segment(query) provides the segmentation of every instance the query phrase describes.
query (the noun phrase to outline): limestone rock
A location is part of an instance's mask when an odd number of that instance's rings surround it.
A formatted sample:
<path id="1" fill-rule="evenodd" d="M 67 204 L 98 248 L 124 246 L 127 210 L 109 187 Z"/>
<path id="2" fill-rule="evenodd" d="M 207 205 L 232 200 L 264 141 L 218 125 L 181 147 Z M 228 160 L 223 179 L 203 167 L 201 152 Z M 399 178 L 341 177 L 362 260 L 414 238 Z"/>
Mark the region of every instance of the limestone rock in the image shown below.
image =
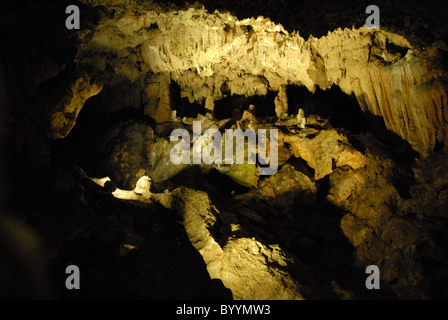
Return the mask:
<path id="1" fill-rule="evenodd" d="M 357 247 L 364 243 L 368 242 L 368 239 L 372 237 L 373 232 L 372 228 L 367 225 L 361 220 L 355 216 L 351 215 L 345 215 L 341 221 L 341 228 L 344 233 L 353 245 L 353 246 Z"/>
<path id="2" fill-rule="evenodd" d="M 146 155 L 146 150 L 148 130 L 153 131 L 146 124 L 130 122 L 128 123 L 122 123 L 111 129 L 112 132 L 116 131 L 115 135 L 110 136 L 104 144 L 109 146 L 110 150 L 105 156 L 104 162 L 106 167 L 113 182 L 118 186 L 125 189 L 133 189 L 140 177 L 139 173 L 141 169 L 149 171 L 148 161 Z"/>
<path id="3" fill-rule="evenodd" d="M 147 166 L 149 167 L 148 171 L 154 181 L 157 182 L 168 180 L 180 172 L 188 166 L 183 164 L 175 165 L 172 162 L 170 158 L 170 152 L 172 148 L 176 145 L 176 142 L 171 142 L 167 139 L 157 139 L 154 143 L 149 146 L 145 151 L 146 152 Z"/>
<path id="4" fill-rule="evenodd" d="M 102 90 L 103 86 L 101 83 L 96 82 L 87 74 L 83 72 L 71 86 L 67 95 L 60 100 L 60 101 L 51 112 L 50 120 L 51 122 L 51 126 L 49 134 L 52 139 L 56 139 L 63 138 L 68 135 L 76 123 L 76 119 L 84 104 L 89 98 L 97 94 Z"/>
<path id="5" fill-rule="evenodd" d="M 333 172 L 333 167 L 342 167 L 347 166 L 355 170 L 362 168 L 367 164 L 364 156 L 350 145 L 346 137 L 338 133 L 336 129 L 331 129 L 317 132 L 304 137 L 297 135 L 284 135 L 283 140 L 290 145 L 295 157 L 304 159 L 311 168 L 315 169 L 315 179 L 318 180 Z"/>
<path id="6" fill-rule="evenodd" d="M 183 218 L 183 223 L 192 245 L 201 253 L 211 277 L 220 279 L 226 287 L 231 290 L 234 298 L 238 300 L 259 299 L 303 299 L 301 293 L 302 287 L 285 269 L 289 265 L 293 266 L 296 261 L 275 245 L 266 246 L 253 238 L 229 238 L 225 246 L 221 246 L 210 232 L 218 222 L 220 215 L 216 208 L 212 205 L 208 196 L 202 192 L 185 189 L 177 189 L 169 194 L 163 194 L 154 196 L 161 204 L 179 211 Z"/>
<path id="7" fill-rule="evenodd" d="M 282 248 L 284 244 L 303 252 L 315 243 L 309 231 L 300 229 L 300 221 L 321 221 L 311 214 L 299 220 L 293 209 L 299 201 L 314 209 L 320 205 L 314 199 L 321 197 L 323 210 L 335 206 L 337 227 L 353 250 L 356 262 L 361 269 L 372 262 L 384 269 L 386 285 L 400 297 L 413 296 L 426 297 L 426 293 L 408 293 L 406 288 L 424 288 L 425 260 L 435 261 L 434 266 L 444 266 L 442 250 L 433 240 L 443 234 L 427 217 L 446 218 L 447 184 L 443 170 L 437 172 L 414 170 L 408 191 L 399 181 L 406 169 L 396 165 L 381 147 L 367 144 L 373 137 L 360 137 L 363 148 L 353 147 L 346 136 L 313 115 L 295 117 L 289 118 L 286 85 L 304 86 L 311 92 L 338 86 L 345 94 L 354 96 L 371 124 L 383 126 L 407 142 L 423 156 L 427 156 L 438 146 L 448 143 L 446 79 L 443 55 L 437 43 L 424 49 L 414 46 L 403 36 L 384 30 L 371 30 L 364 27 L 332 31 L 320 38 L 303 39 L 297 32 L 289 33 L 266 18 L 240 20 L 228 13 L 208 13 L 204 8 L 194 7 L 174 12 L 152 9 L 141 4 L 132 11 L 123 7 L 101 20 L 82 45 L 78 63 L 95 74 L 111 88 L 120 87 L 120 81 L 144 94 L 136 100 L 128 99 L 130 104 L 144 104 L 144 113 L 157 121 L 157 137 L 148 138 L 148 129 L 136 125 L 132 133 L 124 131 L 111 145 L 110 168 L 122 183 L 133 185 L 142 169 L 157 182 L 164 182 L 188 166 L 173 166 L 168 157 L 172 145 L 165 136 L 173 127 L 164 123 L 172 119 L 170 83 L 179 86 L 178 98 L 201 104 L 210 115 L 216 102 L 231 95 L 250 96 L 279 92 L 274 102 L 277 125 L 282 127 L 279 143 L 279 161 L 283 166 L 277 173 L 259 183 L 255 165 L 216 168 L 241 184 L 253 188 L 247 194 L 234 197 L 226 212 L 215 207 L 205 193 L 184 188 L 158 195 L 157 201 L 181 215 L 190 241 L 202 256 L 212 277 L 220 278 L 237 299 L 302 298 L 302 288 L 290 270 L 301 265 Z M 293 224 L 295 229 L 281 235 L 282 247 L 261 239 L 276 239 L 266 227 L 280 215 Z M 237 125 L 247 129 L 258 120 L 242 105 L 231 105 Z M 198 116 L 174 123 L 189 128 L 194 120 L 202 120 L 204 130 L 215 125 L 221 129 L 214 119 Z M 314 177 L 293 167 L 291 155 L 303 159 L 314 172 Z M 351 296 L 333 280 L 330 286 L 342 296 Z M 54 115 L 54 123 L 64 123 L 65 114 Z M 279 229 L 286 226 L 282 219 Z M 322 229 L 318 222 L 314 229 Z M 432 177 L 422 178 L 428 172 Z"/>
<path id="8" fill-rule="evenodd" d="M 132 81 L 139 77 L 138 68 L 143 78 L 147 72 L 154 74 L 170 74 L 171 79 L 179 84 L 185 97 L 191 102 L 202 102 L 209 97 L 218 100 L 223 98 L 222 85 L 226 84 L 230 93 L 249 96 L 266 94 L 268 89 L 280 92 L 276 100 L 277 117 L 281 117 L 287 110 L 284 89 L 286 84 L 302 85 L 314 93 L 316 86 L 325 89 L 337 84 L 345 94 L 354 94 L 365 114 L 373 116 L 372 121 L 383 120 L 386 127 L 410 143 L 414 149 L 425 155 L 432 150 L 437 142 L 447 142 L 446 128 L 448 116 L 443 106 L 447 105 L 446 80 L 440 51 L 436 44 L 424 50 L 413 46 L 402 36 L 386 31 L 367 28 L 336 30 L 319 39 L 312 37 L 306 41 L 296 33 L 289 34 L 282 27 L 265 18 L 238 20 L 230 14 L 217 12 L 210 14 L 203 8 L 190 8 L 184 11 L 159 13 L 149 8 L 140 7 L 140 14 L 119 14 L 99 24 L 88 43 L 84 43 L 80 62 L 98 70 L 105 56 L 115 64 L 116 72 L 123 75 L 132 69 Z M 147 114 L 156 114 L 161 106 L 152 103 L 147 106 Z M 429 94 L 419 94 L 423 88 Z"/>
<path id="9" fill-rule="evenodd" d="M 240 300 L 302 300 L 303 296 L 300 293 L 300 285 L 293 279 L 289 275 L 284 273 L 279 267 L 285 266 L 290 262 L 280 248 L 274 246 L 270 247 L 265 246 L 254 239 L 240 238 L 229 242 L 224 248 L 221 270 L 221 279 L 226 287 L 231 288 L 235 299 Z"/>
<path id="10" fill-rule="evenodd" d="M 335 204 L 344 208 L 350 209 L 350 199 L 359 195 L 365 186 L 367 181 L 366 177 L 360 172 L 354 172 L 350 170 L 348 171 L 337 169 L 330 176 L 330 189 L 327 198 L 330 202 Z"/>
<path id="11" fill-rule="evenodd" d="M 264 17 L 239 20 L 230 13 L 208 12 L 198 4 L 178 8 L 159 1 L 109 0 L 79 0 L 95 9 L 82 8 L 83 31 L 51 30 L 53 20 L 42 19 L 45 9 L 19 10 L 0 23 L 10 46 L 6 46 L 0 96 L 8 110 L 1 112 L 0 135 L 8 135 L 1 162 L 9 171 L 3 173 L 13 188 L 1 188 L 5 204 L 44 233 L 54 271 L 69 260 L 87 267 L 94 284 L 80 291 L 87 296 L 138 298 L 214 298 L 210 277 L 230 288 L 235 299 L 297 299 L 315 297 L 354 299 L 367 297 L 425 299 L 448 296 L 448 232 L 448 157 L 443 145 L 447 143 L 446 46 L 431 39 L 446 40 L 445 31 L 431 31 L 425 48 L 392 31 L 362 28 L 337 29 L 324 36 L 302 38 L 302 29 L 291 33 Z M 201 121 L 202 133 L 208 128 L 279 129 L 278 171 L 270 177 L 258 177 L 258 165 L 173 165 L 169 158 L 174 143 L 167 138 L 173 129 L 184 128 L 191 133 L 193 121 Z M 349 128 L 342 110 L 330 110 L 310 98 L 299 98 L 305 88 L 310 92 L 336 88 L 357 100 L 373 131 L 384 131 L 420 152 L 420 158 L 405 158 L 362 128 L 354 132 L 331 128 L 330 120 Z M 381 269 L 381 290 L 365 291 L 365 267 L 373 263 Z M 94 116 L 76 120 L 87 99 L 102 90 L 95 102 Z M 111 177 L 91 179 L 79 168 L 71 169 L 76 162 L 87 164 L 89 171 L 107 172 Z M 80 127 L 70 138 L 52 143 L 46 138 L 65 138 L 77 120 Z M 89 70 L 75 75 L 68 86 L 64 83 L 72 70 Z M 38 24 L 40 32 L 33 32 L 36 38 L 26 37 L 26 32 Z M 61 13 L 64 6 L 49 7 L 48 14 Z M 221 116 L 234 119 L 214 120 L 215 104 Z M 310 110 L 330 115 L 328 120 L 312 114 Z M 109 131 L 97 138 L 99 130 L 108 127 Z M 262 110 L 257 117 L 250 103 Z M 67 294 L 57 275 L 51 275 Z M 279 12 L 289 9 L 279 2 Z M 348 123 L 362 118 L 354 115 Z M 418 31 L 426 36 L 427 28 Z M 288 114 L 294 108 L 299 114 Z"/>
<path id="12" fill-rule="evenodd" d="M 150 193 L 151 183 L 151 179 L 147 176 L 142 176 L 137 182 L 134 191 L 137 194 L 141 196 L 148 196 Z"/>
<path id="13" fill-rule="evenodd" d="M 306 124 L 306 119 L 304 111 L 302 108 L 300 108 L 297 115 L 297 124 L 299 127 L 300 128 L 305 128 Z"/>
<path id="14" fill-rule="evenodd" d="M 144 114 L 151 117 L 158 123 L 170 121 L 172 117 L 171 111 L 170 100 L 170 93 L 169 88 L 171 80 L 168 74 L 162 74 L 159 76 L 153 76 L 148 80 L 149 82 L 146 88 L 146 93 L 147 99 L 144 111 Z"/>
<path id="15" fill-rule="evenodd" d="M 326 78 L 329 83 L 337 83 L 341 90 L 348 94 L 353 93 L 367 114 L 383 118 L 385 126 L 409 142 L 414 149 L 426 155 L 431 150 L 437 141 L 445 141 L 446 137 L 445 129 L 447 116 L 443 107 L 447 102 L 446 88 L 444 88 L 445 78 L 437 47 L 433 47 L 422 51 L 417 48 L 412 47 L 406 39 L 390 32 L 378 31 L 371 32 L 363 28 L 357 30 L 338 30 L 320 39 L 312 39 L 317 51 L 324 60 Z M 392 45 L 399 49 L 394 53 L 389 52 Z M 420 94 L 423 87 L 430 93 Z M 350 47 L 350 53 L 345 50 Z M 339 70 L 336 66 L 343 66 Z"/>
<path id="16" fill-rule="evenodd" d="M 277 96 L 274 101 L 275 107 L 275 112 L 278 118 L 281 119 L 287 117 L 288 113 L 288 104 L 285 86 L 282 86 Z"/>
<path id="17" fill-rule="evenodd" d="M 206 98 L 205 103 L 205 108 L 209 113 L 210 111 L 213 115 L 214 109 L 214 100 L 212 96 L 210 96 Z"/>
<path id="18" fill-rule="evenodd" d="M 269 203 L 271 208 L 277 214 L 287 210 L 292 207 L 297 199 L 302 203 L 313 203 L 316 195 L 317 190 L 316 183 L 306 174 L 298 170 L 289 164 L 285 164 L 277 173 L 265 179 L 256 190 L 252 190 L 248 195 L 242 195 L 236 198 L 246 203 L 247 202 L 258 198 Z M 255 207 L 258 205 L 254 204 L 252 205 Z"/>
<path id="19" fill-rule="evenodd" d="M 258 185 L 258 180 L 259 176 L 257 166 L 254 164 L 235 164 L 228 166 L 217 166 L 217 170 L 224 174 L 228 175 L 232 180 L 239 184 L 243 186 L 249 187 L 253 187 Z"/>

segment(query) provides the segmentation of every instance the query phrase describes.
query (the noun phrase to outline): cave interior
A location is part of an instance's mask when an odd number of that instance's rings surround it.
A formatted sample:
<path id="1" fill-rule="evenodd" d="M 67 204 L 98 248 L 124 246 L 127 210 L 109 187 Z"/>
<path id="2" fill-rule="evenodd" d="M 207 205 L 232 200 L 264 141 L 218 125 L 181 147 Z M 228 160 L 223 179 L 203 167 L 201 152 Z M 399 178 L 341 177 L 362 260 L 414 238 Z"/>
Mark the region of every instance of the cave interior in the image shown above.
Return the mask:
<path id="1" fill-rule="evenodd" d="M 207 1 L 81 1 L 19 1 L 7 4 L 1 14 L 0 31 L 5 44 L 0 53 L 0 169 L 0 299 L 174 299 L 178 300 L 415 299 L 448 299 L 448 176 L 446 143 L 448 135 L 447 87 L 448 35 L 444 20 L 448 5 L 436 1 L 421 9 L 419 1 L 376 1 L 381 11 L 381 31 L 365 30 L 365 1 Z M 172 164 L 170 134 L 179 127 L 193 133 L 193 121 L 200 121 L 204 130 L 213 127 L 223 134 L 228 129 L 278 129 L 278 170 L 273 175 L 259 175 L 260 164 Z M 65 7 L 75 3 L 81 10 L 80 30 L 67 30 Z M 381 290 L 366 290 L 366 266 L 377 265 L 381 271 Z M 82 290 L 66 290 L 68 265 L 79 266 Z"/>

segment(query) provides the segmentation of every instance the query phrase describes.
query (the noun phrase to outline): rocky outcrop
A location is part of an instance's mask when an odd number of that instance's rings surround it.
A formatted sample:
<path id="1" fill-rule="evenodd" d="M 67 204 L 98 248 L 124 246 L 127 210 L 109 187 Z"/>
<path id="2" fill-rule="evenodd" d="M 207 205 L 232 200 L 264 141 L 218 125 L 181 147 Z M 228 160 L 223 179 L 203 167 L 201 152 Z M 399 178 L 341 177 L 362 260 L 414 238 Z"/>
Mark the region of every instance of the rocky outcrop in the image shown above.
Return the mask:
<path id="1" fill-rule="evenodd" d="M 315 179 L 320 180 L 332 172 L 334 168 L 348 166 L 355 170 L 362 168 L 367 164 L 364 156 L 350 145 L 346 136 L 339 133 L 334 129 L 330 130 L 318 131 L 314 129 L 301 130 L 299 134 L 286 136 L 282 137 L 284 143 L 289 144 L 293 155 L 306 161 L 309 166 L 315 170 Z"/>
<path id="2" fill-rule="evenodd" d="M 424 187 L 426 183 L 418 177 L 411 185 L 410 190 L 399 190 L 404 187 L 396 178 L 406 179 L 414 175 L 403 172 L 387 157 L 387 153 L 380 144 L 373 143 L 368 136 L 364 136 L 361 143 L 365 148 L 366 167 L 355 171 L 347 168 L 336 169 L 329 177 L 329 192 L 326 198 L 330 202 L 349 212 L 342 218 L 340 223 L 342 232 L 356 249 L 356 263 L 361 266 L 373 263 L 383 270 L 382 278 L 387 285 L 402 299 L 416 298 L 421 299 L 430 299 L 446 266 L 446 262 L 443 257 L 444 245 L 436 240 L 441 237 L 440 233 L 444 226 L 443 217 L 440 225 L 436 226 L 430 217 L 432 212 L 440 217 L 447 215 L 436 209 L 426 208 L 428 199 L 436 207 L 442 204 L 436 195 Z M 420 288 L 416 293 L 403 288 L 416 286 Z M 430 276 L 427 271 L 432 268 L 433 272 Z M 442 159 L 445 155 L 439 155 L 435 158 Z M 447 177 L 444 173 L 440 177 Z M 442 184 L 446 186 L 446 181 Z M 412 192 L 412 196 L 407 192 Z"/>
<path id="3" fill-rule="evenodd" d="M 140 177 L 145 173 L 150 175 L 155 182 L 161 182 L 171 179 L 189 167 L 193 166 L 193 160 L 188 164 L 173 164 L 171 157 L 172 149 L 180 142 L 176 141 L 170 141 L 170 137 L 158 137 L 149 124 L 130 121 L 128 122 L 121 122 L 113 126 L 99 139 L 100 147 L 96 150 L 104 167 L 114 182 L 119 186 L 125 188 L 133 188 Z M 206 172 L 215 169 L 221 173 L 228 176 L 237 183 L 247 187 L 257 186 L 259 173 L 256 164 L 247 164 L 223 165 L 213 163 L 209 165 L 202 162 L 198 165 Z M 221 121 L 207 117 L 198 117 L 197 121 L 203 123 L 202 132 L 211 127 L 215 126 L 223 131 L 227 120 Z M 166 132 L 178 128 L 179 123 L 175 122 L 156 128 L 156 131 Z M 183 126 L 191 132 L 192 128 L 190 124 L 182 123 Z M 194 141 L 187 147 L 192 150 Z M 247 152 L 247 141 L 245 141 L 245 152 Z"/>
<path id="4" fill-rule="evenodd" d="M 51 127 L 49 133 L 50 137 L 54 139 L 63 138 L 67 136 L 75 125 L 78 115 L 85 103 L 89 98 L 98 94 L 102 90 L 103 86 L 101 83 L 96 82 L 86 73 L 82 73 L 75 82 L 69 85 L 69 90 L 63 95 L 50 112 L 50 121 Z"/>
<path id="5" fill-rule="evenodd" d="M 171 121 L 172 116 L 170 102 L 170 86 L 171 80 L 169 74 L 163 73 L 165 74 L 155 75 L 151 76 L 148 80 L 148 84 L 145 91 L 146 93 L 146 100 L 144 114 L 149 116 L 153 118 L 158 123 Z"/>
<path id="6" fill-rule="evenodd" d="M 413 148 L 424 155 L 432 151 L 437 142 L 445 142 L 447 137 L 446 128 L 447 118 L 446 107 L 447 103 L 446 86 L 446 79 L 441 58 L 441 51 L 435 46 L 422 50 L 412 47 L 406 39 L 393 33 L 378 31 L 372 32 L 364 29 L 350 31 L 335 31 L 324 38 L 311 40 L 311 46 L 322 60 L 326 80 L 330 84 L 337 84 L 346 94 L 354 94 L 363 110 L 371 117 L 379 117 L 383 119 L 386 127 L 410 143 Z M 355 41 L 355 46 L 351 41 Z"/>
<path id="7" fill-rule="evenodd" d="M 381 297 L 427 299 L 433 297 L 446 270 L 445 245 L 436 239 L 442 238 L 447 216 L 443 209 L 446 204 L 447 172 L 439 164 L 446 160 L 446 155 L 440 154 L 422 163 L 419 168 L 435 165 L 439 169 L 429 170 L 430 174 L 422 176 L 416 168 L 415 174 L 416 180 L 406 191 L 398 179 L 409 174 L 392 161 L 383 146 L 370 134 L 356 135 L 358 148 L 364 151 L 355 151 L 347 140 L 336 153 L 359 153 L 353 164 L 349 162 L 333 168 L 327 175 L 328 186 L 322 179 L 315 181 L 314 169 L 293 157 L 273 175 L 261 181 L 258 186 L 243 194 L 225 197 L 216 193 L 216 189 L 202 191 L 161 181 L 163 188 L 151 186 L 151 180 L 141 169 L 136 175 L 139 179 L 134 190 L 113 189 L 112 196 L 127 200 L 125 212 L 116 212 L 123 220 L 131 206 L 154 208 L 156 203 L 177 214 L 193 247 L 199 252 L 211 278 L 220 280 L 232 293 L 234 299 L 299 299 L 330 298 L 353 299 L 366 297 L 364 270 L 366 265 L 375 264 L 381 269 Z M 140 254 L 142 239 L 129 235 L 120 250 L 125 257 L 131 251 Z M 345 138 L 330 127 L 313 133 L 317 145 L 321 145 L 318 135 L 339 137 L 334 141 L 328 138 L 328 144 L 339 145 L 337 140 Z M 89 193 L 90 188 L 83 187 L 75 202 L 87 197 L 88 202 L 81 200 L 83 210 L 87 210 L 94 198 Z M 102 194 L 110 193 L 107 179 L 92 179 L 103 187 Z M 146 209 L 143 219 L 152 219 L 152 214 Z M 109 201 L 102 200 L 95 205 L 102 207 Z M 360 158 L 364 166 L 356 167 Z M 54 185 L 61 193 L 64 188 Z M 213 180 L 213 185 L 218 185 L 218 180 Z M 142 126 L 133 124 L 130 128 Z M 320 158 L 329 157 L 323 153 Z M 427 182 L 435 180 L 433 185 Z"/>
<path id="8" fill-rule="evenodd" d="M 110 176 L 117 185 L 126 188 L 133 188 L 140 177 L 145 173 L 149 166 L 146 154 L 147 146 L 152 145 L 153 131 L 151 128 L 143 124 L 135 123 L 121 123 L 110 129 L 108 136 L 108 140 L 104 142 L 105 148 L 110 148 L 110 152 L 104 151 L 105 155 L 104 164 L 108 171 Z"/>
<path id="9" fill-rule="evenodd" d="M 444 74 L 440 51 L 436 45 L 423 49 L 414 47 L 402 36 L 386 31 L 365 28 L 337 30 L 319 39 L 311 37 L 307 42 L 296 32 L 292 33 L 264 18 L 238 20 L 230 14 L 217 12 L 210 14 L 203 9 L 191 9 L 175 12 L 159 12 L 140 8 L 141 14 L 124 14 L 102 20 L 93 32 L 90 42 L 84 44 L 85 49 L 80 55 L 80 64 L 88 66 L 104 76 L 106 63 L 114 66 L 115 73 L 137 83 L 148 74 L 164 75 L 159 83 L 159 88 L 166 88 L 166 75 L 181 86 L 181 96 L 192 102 L 205 103 L 206 99 L 222 100 L 224 94 L 221 89 L 225 87 L 228 93 L 249 96 L 266 94 L 268 90 L 279 92 L 276 105 L 278 115 L 283 114 L 287 108 L 283 92 L 286 84 L 303 85 L 313 93 L 317 87 L 325 89 L 337 84 L 343 92 L 355 96 L 364 112 L 375 119 L 382 118 L 387 128 L 409 142 L 414 149 L 425 155 L 438 143 L 446 141 L 447 113 L 446 78 Z M 150 98 L 145 112 L 160 121 L 168 118 L 168 109 L 161 106 L 167 98 L 157 99 Z M 152 90 L 150 96 L 161 97 Z M 423 89 L 427 94 L 420 94 Z"/>
<path id="10" fill-rule="evenodd" d="M 301 293 L 301 286 L 294 277 L 289 274 L 287 270 L 288 265 L 293 268 L 299 268 L 299 263 L 276 245 L 265 245 L 254 238 L 240 237 L 229 237 L 223 246 L 216 242 L 223 239 L 213 234 L 213 229 L 218 228 L 224 218 L 225 213 L 221 213 L 211 202 L 206 193 L 185 189 L 177 189 L 169 194 L 154 195 L 154 199 L 168 208 L 178 211 L 182 215 L 185 228 L 189 238 L 194 247 L 200 252 L 206 264 L 210 276 L 221 280 L 225 286 L 231 290 L 234 298 L 240 300 L 265 300 L 270 299 L 280 300 L 303 299 Z M 238 223 L 238 219 L 234 219 L 233 223 L 227 226 L 231 230 L 240 231 L 241 227 Z"/>

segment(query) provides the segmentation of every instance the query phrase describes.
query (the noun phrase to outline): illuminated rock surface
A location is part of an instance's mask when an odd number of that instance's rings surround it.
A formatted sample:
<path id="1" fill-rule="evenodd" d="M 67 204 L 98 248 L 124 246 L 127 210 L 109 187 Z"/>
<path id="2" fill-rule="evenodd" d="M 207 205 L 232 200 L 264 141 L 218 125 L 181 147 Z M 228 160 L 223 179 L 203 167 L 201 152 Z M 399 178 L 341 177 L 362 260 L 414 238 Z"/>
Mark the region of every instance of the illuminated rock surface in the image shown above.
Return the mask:
<path id="1" fill-rule="evenodd" d="M 448 208 L 446 57 L 446 30 L 430 20 L 431 30 L 418 18 L 414 25 L 394 14 L 398 8 L 408 15 L 407 6 L 423 15 L 437 7 L 409 2 L 385 11 L 381 31 L 364 28 L 364 7 L 355 15 L 350 7 L 335 17 L 336 5 L 303 0 L 296 18 L 285 1 L 278 1 L 276 10 L 263 11 L 272 4 L 265 2 L 256 8 L 243 1 L 226 1 L 233 14 L 208 1 L 189 6 L 139 1 L 104 1 L 82 0 L 80 4 L 83 14 L 81 31 L 67 31 L 55 12 L 64 12 L 64 5 L 43 5 L 23 18 L 21 8 L 12 4 L 7 19 L 1 19 L 1 33 L 7 43 L 0 70 L 2 166 L 2 209 L 20 217 L 41 236 L 47 261 L 50 291 L 58 298 L 215 299 L 427 299 L 448 297 L 448 232 Z M 207 129 L 278 129 L 278 171 L 270 176 L 260 176 L 260 163 L 239 165 L 173 164 L 169 154 L 176 142 L 169 140 L 172 130 L 182 128 L 192 134 L 194 121 L 200 121 L 202 133 Z M 83 272 L 83 292 L 68 292 L 64 287 L 66 265 L 77 264 Z M 381 269 L 381 290 L 367 290 L 365 268 L 373 263 Z M 0 271 L 0 276 L 17 267 L 12 265 Z M 441 8 L 433 17 L 444 16 Z M 37 20 L 41 28 L 30 27 Z M 245 14 L 245 6 L 255 13 Z M 397 25 L 388 23 L 397 18 Z"/>
<path id="2" fill-rule="evenodd" d="M 437 142 L 446 142 L 447 112 L 446 79 L 439 49 L 436 44 L 423 50 L 412 46 L 405 37 L 386 31 L 363 28 L 336 30 L 321 38 L 310 37 L 307 41 L 297 33 L 288 33 L 283 27 L 263 18 L 238 20 L 234 16 L 217 12 L 210 14 L 203 9 L 192 9 L 159 13 L 155 11 L 139 14 L 118 13 L 114 19 L 104 19 L 96 26 L 80 54 L 80 63 L 91 67 L 95 72 L 103 75 L 101 80 L 110 82 L 109 77 L 120 77 L 147 90 L 145 113 L 151 116 L 158 122 L 169 121 L 169 81 L 175 81 L 181 86 L 181 97 L 188 98 L 190 103 L 196 102 L 203 103 L 208 98 L 221 99 L 223 94 L 221 89 L 224 85 L 231 94 L 251 96 L 264 95 L 270 90 L 279 92 L 276 102 L 277 116 L 288 112 L 285 88 L 287 84 L 303 85 L 313 93 L 316 87 L 326 89 L 335 84 L 346 94 L 354 94 L 362 109 L 373 116 L 381 116 L 387 128 L 409 142 L 414 149 L 425 154 L 433 149 Z M 108 63 L 114 68 L 112 75 L 105 71 Z M 148 71 L 157 74 L 148 78 Z"/>

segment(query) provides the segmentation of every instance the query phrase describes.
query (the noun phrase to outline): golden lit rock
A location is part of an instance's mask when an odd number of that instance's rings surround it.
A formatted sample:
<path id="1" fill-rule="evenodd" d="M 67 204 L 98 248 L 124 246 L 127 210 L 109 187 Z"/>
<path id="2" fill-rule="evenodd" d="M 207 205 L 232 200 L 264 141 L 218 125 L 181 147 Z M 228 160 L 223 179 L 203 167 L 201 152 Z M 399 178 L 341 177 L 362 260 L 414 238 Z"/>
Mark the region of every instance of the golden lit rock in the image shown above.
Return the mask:
<path id="1" fill-rule="evenodd" d="M 102 91 L 103 85 L 92 80 L 88 74 L 84 73 L 72 84 L 71 83 L 70 93 L 63 97 L 55 108 L 50 117 L 51 124 L 50 135 L 53 139 L 63 138 L 68 135 L 76 123 L 76 118 L 87 100 Z"/>
<path id="2" fill-rule="evenodd" d="M 341 3 L 316 1 L 201 1 L 189 5 L 181 1 L 79 0 L 81 29 L 71 29 L 63 23 L 64 3 L 6 5 L 0 27 L 3 43 L 0 70 L 1 217 L 5 211 L 20 217 L 41 235 L 47 247 L 27 255 L 23 232 L 10 223 L 12 230 L 0 229 L 0 297 L 12 298 L 33 288 L 34 263 L 48 258 L 49 286 L 58 298 L 178 300 L 217 299 L 257 300 L 280 299 L 445 299 L 448 295 L 448 242 L 447 95 L 447 31 L 444 6 L 401 1 L 381 2 L 381 29 L 365 27 L 365 6 L 355 1 Z M 81 290 L 70 290 L 62 278 L 66 266 L 81 268 Z M 369 288 L 366 272 L 372 265 L 382 289 Z M 238 142 L 221 140 L 231 130 L 248 135 Z M 234 146 L 231 152 L 224 154 L 230 143 Z"/>

